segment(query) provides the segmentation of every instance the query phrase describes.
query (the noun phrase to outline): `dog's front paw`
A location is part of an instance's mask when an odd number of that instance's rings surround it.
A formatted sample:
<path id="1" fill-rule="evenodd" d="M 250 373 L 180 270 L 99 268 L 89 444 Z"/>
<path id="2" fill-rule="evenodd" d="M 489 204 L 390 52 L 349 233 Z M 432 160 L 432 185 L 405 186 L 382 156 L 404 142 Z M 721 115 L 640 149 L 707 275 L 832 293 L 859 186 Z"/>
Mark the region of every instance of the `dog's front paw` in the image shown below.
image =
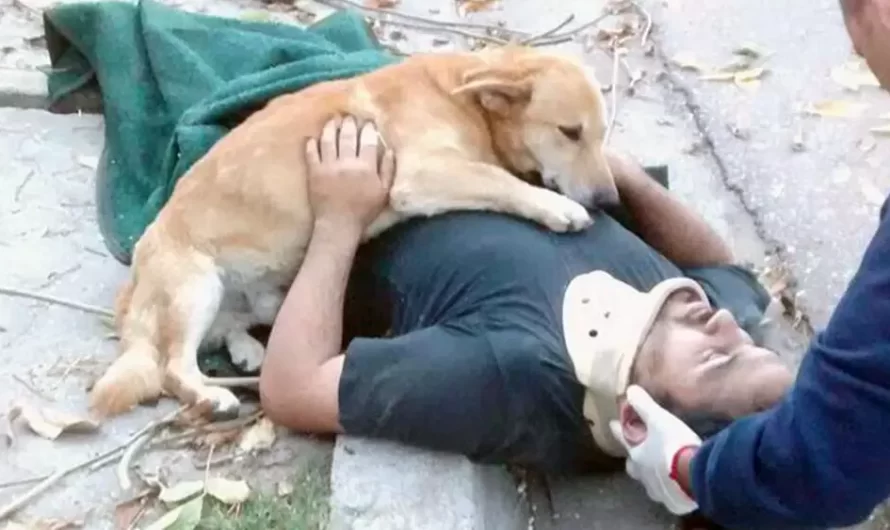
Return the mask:
<path id="1" fill-rule="evenodd" d="M 538 199 L 538 203 L 543 207 L 542 214 L 540 221 L 550 229 L 556 232 L 564 232 L 579 231 L 591 225 L 593 220 L 587 210 L 580 204 L 575 201 L 557 193 L 547 190 L 540 190 L 543 192 Z"/>
<path id="2" fill-rule="evenodd" d="M 228 334 L 226 338 L 226 344 L 230 354 L 231 359 L 239 368 L 248 373 L 257 372 L 260 368 L 264 359 L 265 349 L 263 345 L 246 331 L 233 331 Z"/>

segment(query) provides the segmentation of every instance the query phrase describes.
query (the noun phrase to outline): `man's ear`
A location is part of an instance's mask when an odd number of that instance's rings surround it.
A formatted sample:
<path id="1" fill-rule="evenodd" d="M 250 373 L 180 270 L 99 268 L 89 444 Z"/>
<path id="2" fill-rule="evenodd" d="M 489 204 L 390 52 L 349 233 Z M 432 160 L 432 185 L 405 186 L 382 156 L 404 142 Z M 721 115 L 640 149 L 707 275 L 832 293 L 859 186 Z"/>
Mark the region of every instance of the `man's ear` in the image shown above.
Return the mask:
<path id="1" fill-rule="evenodd" d="M 466 94 L 475 95 L 486 110 L 501 115 L 506 115 L 514 105 L 529 102 L 532 91 L 531 81 L 526 77 L 521 77 L 486 67 L 482 69 L 472 70 L 464 74 L 461 85 L 452 91 L 451 95 Z"/>

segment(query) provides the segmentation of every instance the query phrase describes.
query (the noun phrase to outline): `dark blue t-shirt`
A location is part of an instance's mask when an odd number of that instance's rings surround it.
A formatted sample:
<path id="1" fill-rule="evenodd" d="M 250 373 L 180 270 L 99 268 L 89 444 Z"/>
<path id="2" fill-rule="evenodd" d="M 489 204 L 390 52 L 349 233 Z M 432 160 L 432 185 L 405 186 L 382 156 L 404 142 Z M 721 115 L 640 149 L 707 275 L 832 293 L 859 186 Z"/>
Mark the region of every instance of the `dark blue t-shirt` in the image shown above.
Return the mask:
<path id="1" fill-rule="evenodd" d="M 592 457 L 589 430 L 581 413 L 584 390 L 577 380 L 562 337 L 562 300 L 566 287 L 574 276 L 599 269 L 643 291 L 665 279 L 685 275 L 698 279 L 715 304 L 731 309 L 744 327 L 754 334 L 770 297 L 750 273 L 734 265 L 682 271 L 607 214 L 594 214 L 595 224 L 580 233 L 557 234 L 532 222 L 506 215 L 478 212 L 455 212 L 400 224 L 362 248 L 356 260 L 347 296 L 346 359 L 340 387 L 340 420 L 347 433 L 387 438 L 435 449 L 461 452 L 478 461 L 519 463 L 554 470 L 578 467 L 579 461 Z M 389 338 L 366 338 L 388 332 Z"/>

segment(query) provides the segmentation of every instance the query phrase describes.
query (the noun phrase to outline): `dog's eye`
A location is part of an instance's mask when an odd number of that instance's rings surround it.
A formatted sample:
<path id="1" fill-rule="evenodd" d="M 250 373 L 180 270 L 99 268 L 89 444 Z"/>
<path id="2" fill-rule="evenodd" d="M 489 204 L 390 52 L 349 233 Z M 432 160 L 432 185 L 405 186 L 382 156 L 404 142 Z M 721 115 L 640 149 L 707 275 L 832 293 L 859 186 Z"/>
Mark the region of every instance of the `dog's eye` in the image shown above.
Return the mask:
<path id="1" fill-rule="evenodd" d="M 576 142 L 581 139 L 582 131 L 582 126 L 559 126 L 558 128 L 563 135 L 570 140 Z"/>

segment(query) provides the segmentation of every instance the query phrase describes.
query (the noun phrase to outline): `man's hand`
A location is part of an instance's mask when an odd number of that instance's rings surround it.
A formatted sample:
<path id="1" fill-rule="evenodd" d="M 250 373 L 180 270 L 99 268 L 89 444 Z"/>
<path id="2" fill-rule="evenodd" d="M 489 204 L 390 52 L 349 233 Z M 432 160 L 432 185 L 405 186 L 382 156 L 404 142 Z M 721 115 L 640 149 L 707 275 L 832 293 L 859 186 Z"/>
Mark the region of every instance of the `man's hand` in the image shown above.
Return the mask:
<path id="1" fill-rule="evenodd" d="M 336 119 L 330 121 L 324 126 L 320 140 L 310 139 L 305 146 L 308 169 L 309 196 L 316 224 L 349 231 L 357 236 L 382 212 L 388 202 L 388 198 L 395 172 L 395 163 L 392 151 L 388 150 L 380 157 L 380 139 L 375 125 L 367 122 L 359 132 L 355 119 L 347 117 L 341 123 Z"/>
<path id="2" fill-rule="evenodd" d="M 629 455 L 626 462 L 627 474 L 644 485 L 647 495 L 653 500 L 661 503 L 675 515 L 684 515 L 697 509 L 697 504 L 678 482 L 678 470 L 681 464 L 688 465 L 687 454 L 702 444 L 700 437 L 680 420 L 657 404 L 645 390 L 634 384 L 627 389 L 627 402 L 636 412 L 646 426 L 645 440 L 632 448 L 624 436 L 620 422 L 614 420 L 609 424 L 613 434 L 625 447 Z"/>

